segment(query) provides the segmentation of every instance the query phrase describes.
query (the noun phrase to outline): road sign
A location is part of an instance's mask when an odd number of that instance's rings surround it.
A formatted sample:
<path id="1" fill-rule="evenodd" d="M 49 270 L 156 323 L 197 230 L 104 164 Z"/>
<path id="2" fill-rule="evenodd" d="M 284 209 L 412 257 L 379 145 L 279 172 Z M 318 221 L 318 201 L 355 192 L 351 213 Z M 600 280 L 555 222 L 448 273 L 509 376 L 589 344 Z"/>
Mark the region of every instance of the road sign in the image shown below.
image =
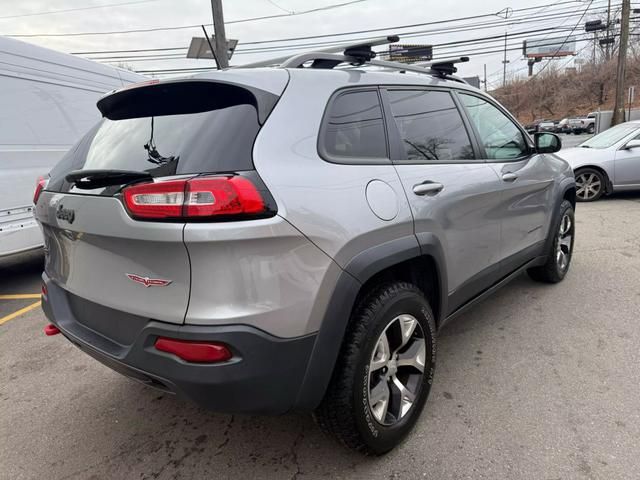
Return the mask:
<path id="1" fill-rule="evenodd" d="M 190 44 L 186 57 L 188 58 L 203 59 L 213 59 L 214 57 L 208 42 L 206 38 L 202 37 L 193 37 Z M 239 40 L 231 39 L 227 41 L 227 49 L 228 57 L 230 60 Z M 212 35 L 211 44 L 215 46 L 215 36 Z"/>
<path id="2" fill-rule="evenodd" d="M 525 40 L 523 43 L 523 51 L 525 56 L 529 58 L 542 57 L 562 57 L 576 54 L 576 36 L 568 36 L 566 37 L 551 38 L 534 40 Z"/>

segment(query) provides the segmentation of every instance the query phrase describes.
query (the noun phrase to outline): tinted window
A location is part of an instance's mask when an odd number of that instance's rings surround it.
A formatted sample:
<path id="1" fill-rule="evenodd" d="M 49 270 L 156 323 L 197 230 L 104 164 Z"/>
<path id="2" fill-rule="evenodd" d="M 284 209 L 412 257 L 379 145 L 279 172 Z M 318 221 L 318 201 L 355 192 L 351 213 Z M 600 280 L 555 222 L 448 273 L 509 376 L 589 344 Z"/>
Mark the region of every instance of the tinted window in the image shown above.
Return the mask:
<path id="1" fill-rule="evenodd" d="M 157 89 L 157 98 L 152 102 L 148 101 L 151 96 L 145 87 L 126 92 L 130 96 L 135 96 L 121 106 L 115 105 L 113 110 L 79 143 L 77 148 L 52 170 L 51 177 L 62 177 L 72 169 L 115 169 L 147 171 L 156 176 L 162 176 L 186 173 L 211 173 L 249 170 L 253 169 L 252 154 L 253 143 L 260 128 L 257 105 L 253 96 L 246 90 L 236 87 L 221 92 L 214 82 L 207 82 L 208 96 L 200 97 L 201 92 L 187 85 Z M 210 100 L 217 95 L 225 100 Z"/>
<path id="2" fill-rule="evenodd" d="M 523 135 L 514 122 L 493 105 L 478 97 L 460 93 L 460 97 L 467 111 L 479 134 L 479 139 L 484 148 L 487 158 L 501 160 L 518 158 L 530 151 Z"/>
<path id="3" fill-rule="evenodd" d="M 356 91 L 343 94 L 337 97 L 332 103 L 328 121 L 324 131 L 324 150 L 331 157 L 360 158 L 387 158 L 386 141 L 381 108 L 377 91 Z"/>
<path id="4" fill-rule="evenodd" d="M 452 160 L 465 160 L 474 158 L 474 153 L 461 117 L 449 93 L 440 91 L 397 90 L 388 92 L 393 115 L 399 130 L 404 146 L 406 154 L 405 158 L 409 160 L 441 161 Z"/>

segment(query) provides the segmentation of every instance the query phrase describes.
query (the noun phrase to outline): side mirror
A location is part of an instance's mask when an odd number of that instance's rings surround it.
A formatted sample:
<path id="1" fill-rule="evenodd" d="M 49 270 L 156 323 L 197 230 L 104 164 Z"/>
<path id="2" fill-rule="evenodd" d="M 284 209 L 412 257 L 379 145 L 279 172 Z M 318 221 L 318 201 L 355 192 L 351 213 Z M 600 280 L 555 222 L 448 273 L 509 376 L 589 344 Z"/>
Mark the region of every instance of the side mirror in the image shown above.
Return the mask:
<path id="1" fill-rule="evenodd" d="M 631 140 L 624 145 L 623 149 L 627 150 L 640 147 L 640 140 L 634 140 Z"/>
<path id="2" fill-rule="evenodd" d="M 550 133 L 535 133 L 534 136 L 534 140 L 537 153 L 554 153 L 559 151 L 562 147 L 562 143 L 560 138 L 556 134 Z"/>

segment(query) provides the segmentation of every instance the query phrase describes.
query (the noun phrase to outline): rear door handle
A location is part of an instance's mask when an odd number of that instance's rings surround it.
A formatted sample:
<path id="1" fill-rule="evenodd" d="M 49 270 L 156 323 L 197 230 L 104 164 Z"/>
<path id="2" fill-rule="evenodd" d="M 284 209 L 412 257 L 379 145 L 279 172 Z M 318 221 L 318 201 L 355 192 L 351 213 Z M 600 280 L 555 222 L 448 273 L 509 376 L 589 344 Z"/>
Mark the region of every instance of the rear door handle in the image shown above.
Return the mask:
<path id="1" fill-rule="evenodd" d="M 512 173 L 506 173 L 502 175 L 502 180 L 506 182 L 511 182 L 515 181 L 518 177 L 516 174 Z"/>
<path id="2" fill-rule="evenodd" d="M 428 181 L 420 184 L 414 185 L 413 190 L 414 194 L 422 196 L 428 194 L 436 194 L 440 192 L 444 187 L 442 183 L 430 182 Z"/>

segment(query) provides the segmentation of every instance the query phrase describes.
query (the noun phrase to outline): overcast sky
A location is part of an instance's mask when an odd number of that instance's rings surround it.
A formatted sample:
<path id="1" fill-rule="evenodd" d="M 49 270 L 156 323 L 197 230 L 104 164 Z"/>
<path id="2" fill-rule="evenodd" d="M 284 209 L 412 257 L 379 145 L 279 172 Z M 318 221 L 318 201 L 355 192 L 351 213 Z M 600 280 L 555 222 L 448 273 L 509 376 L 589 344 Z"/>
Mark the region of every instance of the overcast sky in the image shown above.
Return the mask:
<path id="1" fill-rule="evenodd" d="M 238 51 L 230 63 L 235 65 L 283 54 L 279 53 L 243 54 L 240 50 L 254 45 L 243 46 L 243 42 L 335 33 L 378 28 L 389 28 L 379 34 L 402 33 L 391 27 L 486 14 L 496 13 L 508 7 L 514 9 L 511 19 L 521 19 L 526 16 L 550 14 L 555 11 L 580 12 L 589 4 L 589 0 L 547 7 L 543 6 L 566 0 L 424 0 L 365 0 L 358 3 L 313 13 L 239 23 L 227 24 L 227 37 L 239 39 Z M 13 1 L 3 0 L 0 12 L 0 35 L 90 32 L 179 26 L 212 22 L 210 0 L 29 0 Z M 26 41 L 65 52 L 71 52 L 173 47 L 187 47 L 192 36 L 203 36 L 199 28 L 128 34 L 85 36 L 19 38 Z M 226 22 L 262 16 L 284 14 L 344 3 L 349 0 L 224 0 Z M 561 19 L 550 18 L 537 24 L 502 26 L 477 30 L 426 34 L 408 39 L 404 43 L 423 43 L 438 44 L 453 41 L 518 32 L 549 26 L 574 27 L 577 18 Z M 481 75 L 486 62 L 490 86 L 498 86 L 502 79 L 502 54 L 480 55 L 475 54 L 458 72 L 464 76 Z M 127 61 L 128 65 L 140 70 L 164 68 L 202 67 L 212 65 L 212 61 L 177 58 L 172 60 Z M 510 51 L 508 55 L 510 72 L 526 73 L 526 62 L 519 51 Z M 59 10 L 76 9 L 102 5 L 112 5 L 108 7 L 38 15 L 32 15 Z M 499 16 L 464 21 L 457 25 L 479 22 L 500 21 Z M 455 27 L 457 24 L 438 24 L 417 29 Z M 495 50 L 499 44 L 487 44 L 487 49 Z M 607 3 L 603 0 L 595 0 L 593 6 Z M 540 7 L 524 12 L 517 10 L 530 7 Z M 560 64 L 571 66 L 566 60 L 557 60 Z M 168 54 L 185 54 L 179 50 Z M 137 1 L 141 3 L 121 5 Z M 416 27 L 405 30 L 416 31 Z"/>

